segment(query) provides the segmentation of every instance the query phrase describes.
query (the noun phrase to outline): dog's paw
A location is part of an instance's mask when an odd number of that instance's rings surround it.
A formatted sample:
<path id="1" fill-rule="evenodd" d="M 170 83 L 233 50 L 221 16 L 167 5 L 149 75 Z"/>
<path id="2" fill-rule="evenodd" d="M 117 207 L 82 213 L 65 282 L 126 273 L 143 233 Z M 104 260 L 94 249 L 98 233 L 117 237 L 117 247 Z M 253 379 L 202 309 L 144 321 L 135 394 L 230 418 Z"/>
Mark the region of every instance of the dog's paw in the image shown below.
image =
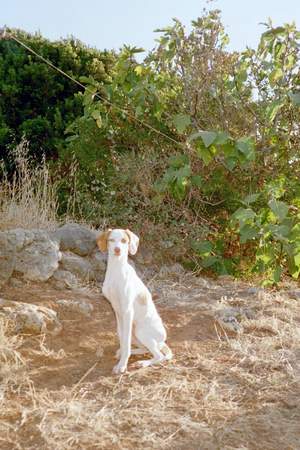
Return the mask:
<path id="1" fill-rule="evenodd" d="M 124 364 L 119 362 L 118 364 L 114 366 L 113 371 L 114 374 L 121 374 L 126 372 L 127 368 L 127 364 Z"/>
<path id="2" fill-rule="evenodd" d="M 137 369 L 148 367 L 150 364 L 151 366 L 151 361 L 149 360 L 139 360 L 141 361 L 137 361 L 131 365 L 132 368 Z"/>

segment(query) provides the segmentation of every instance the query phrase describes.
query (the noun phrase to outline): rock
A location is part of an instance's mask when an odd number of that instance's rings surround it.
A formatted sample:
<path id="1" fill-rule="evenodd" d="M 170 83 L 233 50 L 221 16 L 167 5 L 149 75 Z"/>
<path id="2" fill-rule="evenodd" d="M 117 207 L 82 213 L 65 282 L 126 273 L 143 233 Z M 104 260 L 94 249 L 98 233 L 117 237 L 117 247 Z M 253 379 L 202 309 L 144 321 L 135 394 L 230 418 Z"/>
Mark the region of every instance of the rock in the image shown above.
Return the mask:
<path id="1" fill-rule="evenodd" d="M 10 230 L 6 232 L 7 235 L 10 241 L 14 246 L 16 250 L 16 251 L 20 251 L 24 248 L 23 247 L 29 244 L 33 241 L 34 237 L 34 232 L 30 230 L 25 230 L 21 228 L 17 228 L 17 229 Z"/>
<path id="2" fill-rule="evenodd" d="M 161 240 L 160 243 L 162 248 L 167 249 L 169 249 L 173 247 L 174 246 L 174 242 L 170 240 Z"/>
<path id="3" fill-rule="evenodd" d="M 24 286 L 24 284 L 22 280 L 14 277 L 12 278 L 10 278 L 9 283 L 10 286 L 14 288 L 20 288 Z"/>
<path id="4" fill-rule="evenodd" d="M 206 289 L 213 289 L 215 286 L 210 283 L 206 278 L 198 276 L 195 280 L 195 281 L 199 287 Z"/>
<path id="5" fill-rule="evenodd" d="M 159 272 L 159 275 L 162 276 L 177 275 L 181 275 L 185 273 L 185 271 L 183 267 L 178 263 L 174 263 L 176 264 L 168 265 L 170 266 L 164 265 L 162 266 Z"/>
<path id="6" fill-rule="evenodd" d="M 99 233 L 97 232 L 75 223 L 70 223 L 61 227 L 52 233 L 52 237 L 58 241 L 60 245 L 60 249 L 63 251 L 70 251 L 80 256 L 86 256 L 90 254 L 96 247 L 96 238 Z"/>
<path id="7" fill-rule="evenodd" d="M 55 280 L 58 287 L 73 289 L 77 287 L 78 286 L 78 282 L 76 276 L 72 273 L 66 270 L 56 270 L 53 275 L 51 279 Z"/>
<path id="8" fill-rule="evenodd" d="M 61 258 L 61 255 L 58 244 L 55 240 L 50 239 L 49 235 L 46 231 L 36 230 L 15 230 L 10 232 L 12 239 L 15 235 L 16 248 L 17 250 L 14 270 L 22 274 L 24 278 L 33 281 L 45 281 L 49 279 L 57 269 Z"/>
<path id="9" fill-rule="evenodd" d="M 92 266 L 95 276 L 95 280 L 99 282 L 103 282 L 106 270 L 107 264 L 107 254 L 104 254 L 97 250 L 93 252 L 89 259 L 90 262 Z"/>
<path id="10" fill-rule="evenodd" d="M 231 332 L 240 333 L 243 331 L 243 327 L 240 324 L 235 317 L 231 316 L 225 317 L 218 317 L 217 315 L 216 320 L 220 326 L 226 330 Z"/>
<path id="11" fill-rule="evenodd" d="M 238 307 L 229 307 L 217 310 L 215 316 L 218 323 L 226 329 L 230 331 L 233 331 L 238 333 L 242 332 L 243 328 L 241 322 L 246 319 L 251 320 L 255 319 L 256 315 L 254 309 L 250 308 Z"/>
<path id="12" fill-rule="evenodd" d="M 135 256 L 136 263 L 137 262 L 140 266 L 140 264 L 145 265 L 149 265 L 153 264 L 153 257 L 152 252 L 151 252 L 146 248 L 141 248 Z"/>
<path id="13" fill-rule="evenodd" d="M 85 315 L 86 316 L 90 316 L 93 311 L 93 305 L 83 300 L 76 300 L 72 301 L 66 300 L 58 300 L 57 303 L 65 309 L 68 309 L 74 312 L 80 313 Z"/>
<path id="14" fill-rule="evenodd" d="M 13 272 L 15 266 L 16 256 L 16 250 L 14 245 L 11 241 L 7 232 L 0 232 L 0 286 L 7 282 L 11 276 Z"/>
<path id="15" fill-rule="evenodd" d="M 262 292 L 264 292 L 264 289 L 259 287 L 251 287 L 246 290 L 247 295 L 248 294 L 253 295 L 257 295 Z"/>
<path id="16" fill-rule="evenodd" d="M 84 281 L 96 281 L 96 276 L 95 271 L 91 262 L 87 259 L 70 252 L 64 252 L 62 255 L 61 263 L 60 267 L 65 271 L 69 271 L 81 280 Z"/>
<path id="17" fill-rule="evenodd" d="M 287 295 L 290 296 L 288 297 L 292 299 L 299 300 L 300 298 L 300 290 L 296 290 L 298 289 L 294 290 L 291 290 L 287 292 Z"/>
<path id="18" fill-rule="evenodd" d="M 35 334 L 44 333 L 57 334 L 62 330 L 62 326 L 57 317 L 57 313 L 49 308 L 27 303 L 10 301 L 2 299 L 0 299 L 0 313 L 12 320 L 15 324 L 15 331 Z"/>

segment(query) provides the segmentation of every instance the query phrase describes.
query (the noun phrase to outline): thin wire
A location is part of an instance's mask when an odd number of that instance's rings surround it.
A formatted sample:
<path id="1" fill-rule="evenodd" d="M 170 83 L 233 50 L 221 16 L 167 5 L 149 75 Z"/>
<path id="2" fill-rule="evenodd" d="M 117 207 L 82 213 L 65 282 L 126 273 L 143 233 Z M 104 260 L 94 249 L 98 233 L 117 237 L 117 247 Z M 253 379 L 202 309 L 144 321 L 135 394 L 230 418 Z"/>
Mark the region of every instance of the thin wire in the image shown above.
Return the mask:
<path id="1" fill-rule="evenodd" d="M 9 37 L 15 41 L 20 45 L 30 52 L 36 56 L 52 68 L 57 71 L 61 74 L 66 77 L 85 90 L 89 91 L 96 97 L 105 102 L 116 109 L 126 114 L 130 118 L 134 120 L 152 131 L 160 135 L 179 146 L 184 146 L 184 144 L 180 142 L 169 136 L 163 132 L 155 128 L 142 120 L 137 118 L 133 115 L 118 105 L 114 104 L 104 97 L 97 93 L 95 93 L 81 83 L 76 79 L 69 75 L 65 72 L 59 68 L 55 66 L 52 62 L 48 60 L 20 40 L 10 32 L 8 32 L 5 29 L 2 36 L 6 38 Z"/>

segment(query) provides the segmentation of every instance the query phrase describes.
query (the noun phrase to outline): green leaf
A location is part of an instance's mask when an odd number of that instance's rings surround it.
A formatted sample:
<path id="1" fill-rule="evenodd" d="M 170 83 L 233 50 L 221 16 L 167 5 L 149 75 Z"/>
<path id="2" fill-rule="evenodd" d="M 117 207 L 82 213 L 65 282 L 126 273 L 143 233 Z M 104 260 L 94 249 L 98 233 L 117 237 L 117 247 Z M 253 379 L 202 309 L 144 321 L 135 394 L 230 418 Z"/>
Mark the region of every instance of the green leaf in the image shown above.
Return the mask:
<path id="1" fill-rule="evenodd" d="M 247 196 L 243 199 L 243 201 L 242 202 L 247 205 L 248 205 L 255 202 L 258 198 L 259 198 L 260 194 L 251 194 Z"/>
<path id="2" fill-rule="evenodd" d="M 250 225 L 249 224 L 245 224 L 244 226 L 240 228 L 240 241 L 242 244 L 247 242 L 248 241 L 258 237 L 258 230 Z"/>
<path id="3" fill-rule="evenodd" d="M 221 146 L 223 152 L 226 157 L 236 157 L 236 151 L 235 146 L 230 142 L 228 142 Z"/>
<path id="4" fill-rule="evenodd" d="M 280 68 L 278 68 L 274 70 L 270 73 L 269 80 L 271 85 L 275 85 L 277 81 L 283 77 L 283 70 Z"/>
<path id="5" fill-rule="evenodd" d="M 274 259 L 275 257 L 275 252 L 274 247 L 272 247 L 268 246 L 268 247 L 260 249 L 256 254 L 256 260 L 259 261 L 263 262 L 264 266 L 268 266 Z"/>
<path id="6" fill-rule="evenodd" d="M 299 277 L 300 271 L 300 252 L 298 253 L 297 251 L 297 253 L 291 256 L 288 261 L 289 271 L 293 278 L 297 279 Z"/>
<path id="7" fill-rule="evenodd" d="M 228 168 L 231 172 L 238 163 L 238 159 L 237 158 L 232 156 L 233 157 L 229 157 L 225 159 L 225 164 L 227 168 Z"/>
<path id="8" fill-rule="evenodd" d="M 269 287 L 273 286 L 274 282 L 274 280 L 272 277 L 271 279 L 267 279 L 262 282 L 261 285 L 263 287 Z"/>
<path id="9" fill-rule="evenodd" d="M 193 242 L 193 249 L 198 253 L 201 255 L 209 254 L 212 250 L 213 249 L 213 245 L 208 241 L 203 241 L 199 242 L 195 241 L 197 242 Z"/>
<path id="10" fill-rule="evenodd" d="M 203 179 L 200 175 L 196 175 L 191 177 L 191 182 L 193 186 L 200 187 L 203 185 Z"/>
<path id="11" fill-rule="evenodd" d="M 183 154 L 178 154 L 170 157 L 168 161 L 170 166 L 174 168 L 179 168 L 189 163 L 189 159 L 187 155 Z"/>
<path id="12" fill-rule="evenodd" d="M 273 279 L 275 283 L 278 283 L 280 281 L 281 275 L 283 270 L 282 269 L 279 265 L 277 265 L 274 270 L 273 275 Z"/>
<path id="13" fill-rule="evenodd" d="M 200 132 L 196 132 L 192 133 L 188 138 L 187 141 L 190 142 L 191 142 L 199 138 L 200 136 Z"/>
<path id="14" fill-rule="evenodd" d="M 230 138 L 229 134 L 225 132 L 218 132 L 216 137 L 214 141 L 214 144 L 217 145 L 225 145 L 228 141 Z"/>
<path id="15" fill-rule="evenodd" d="M 199 132 L 199 134 L 200 138 L 201 137 L 204 144 L 206 148 L 210 146 L 215 140 L 217 136 L 217 133 L 215 132 L 206 131 L 203 131 Z"/>
<path id="16" fill-rule="evenodd" d="M 300 92 L 290 92 L 288 95 L 294 105 L 299 106 L 300 106 Z"/>
<path id="17" fill-rule="evenodd" d="M 291 231 L 290 238 L 292 240 L 300 240 L 300 223 L 296 223 L 298 224 L 294 225 Z"/>
<path id="18" fill-rule="evenodd" d="M 213 266 L 217 261 L 218 263 L 219 258 L 216 256 L 215 256 L 212 255 L 207 257 L 202 260 L 202 265 L 205 269 L 206 268 Z"/>
<path id="19" fill-rule="evenodd" d="M 296 269 L 296 268 L 292 271 L 290 271 L 292 276 L 294 279 L 298 279 L 300 272 L 300 268 Z"/>
<path id="20" fill-rule="evenodd" d="M 278 27 L 271 28 L 262 34 L 262 37 L 272 38 L 277 35 L 284 35 L 285 31 L 286 33 L 286 28 L 282 26 L 278 26 Z M 270 26 L 270 24 L 267 24 L 267 26 Z M 272 26 L 272 23 L 271 24 Z"/>
<path id="21" fill-rule="evenodd" d="M 137 66 L 136 66 L 134 70 L 137 75 L 141 75 L 143 72 L 143 66 L 139 65 Z"/>
<path id="22" fill-rule="evenodd" d="M 294 261 L 297 268 L 300 268 L 300 253 L 299 253 L 295 255 L 294 256 Z"/>
<path id="23" fill-rule="evenodd" d="M 79 80 L 82 83 L 91 83 L 91 81 L 95 81 L 91 78 L 93 77 L 81 76 L 80 75 Z"/>
<path id="24" fill-rule="evenodd" d="M 137 105 L 135 109 L 135 113 L 136 117 L 140 117 L 143 113 L 143 109 L 141 105 Z"/>
<path id="25" fill-rule="evenodd" d="M 182 114 L 178 114 L 174 116 L 172 120 L 177 130 L 180 134 L 184 132 L 186 128 L 190 125 L 191 121 L 190 117 L 188 115 Z"/>
<path id="26" fill-rule="evenodd" d="M 102 120 L 100 116 L 96 121 L 97 127 L 100 128 L 102 127 Z"/>
<path id="27" fill-rule="evenodd" d="M 84 106 L 88 106 L 92 104 L 94 99 L 94 95 L 93 94 L 85 93 L 83 99 L 83 104 Z"/>
<path id="28" fill-rule="evenodd" d="M 203 161 L 205 165 L 207 165 L 213 160 L 213 156 L 210 150 L 210 149 L 203 147 L 203 145 L 201 142 L 197 142 L 196 145 L 196 149 L 199 156 Z"/>
<path id="29" fill-rule="evenodd" d="M 243 137 L 236 141 L 236 148 L 245 156 L 248 161 L 253 160 L 255 159 L 254 144 L 254 142 L 252 138 L 248 137 Z"/>
<path id="30" fill-rule="evenodd" d="M 273 199 L 274 200 L 269 201 L 268 204 L 270 208 L 276 217 L 281 221 L 287 216 L 289 210 L 289 206 L 285 203 L 284 202 Z"/>
<path id="31" fill-rule="evenodd" d="M 284 105 L 285 102 L 282 100 L 274 100 L 266 109 L 266 115 L 268 119 L 271 123 L 273 122 L 277 114 Z"/>
<path id="32" fill-rule="evenodd" d="M 101 119 L 101 116 L 100 111 L 96 110 L 95 110 L 93 111 L 92 111 L 91 115 L 95 120 L 100 119 Z"/>
<path id="33" fill-rule="evenodd" d="M 251 221 L 256 217 L 256 215 L 254 211 L 252 209 L 248 208 L 239 208 L 232 216 L 232 217 L 234 220 L 238 220 L 240 224 L 240 228 L 244 226 L 246 222 Z"/>
<path id="34" fill-rule="evenodd" d="M 188 164 L 183 167 L 179 168 L 175 173 L 175 177 L 182 182 L 184 178 L 189 177 L 191 174 L 191 169 L 189 165 Z"/>
<path id="35" fill-rule="evenodd" d="M 73 135 L 68 137 L 64 140 L 69 143 L 70 142 L 77 140 L 79 137 L 78 135 Z"/>
<path id="36" fill-rule="evenodd" d="M 180 201 L 184 199 L 186 192 L 186 184 L 185 184 L 183 179 L 179 180 L 177 180 L 177 181 L 172 187 L 171 191 L 174 198 Z"/>
<path id="37" fill-rule="evenodd" d="M 268 224 L 270 225 L 266 228 L 269 230 L 270 230 L 274 237 L 278 239 L 276 240 L 287 242 L 288 240 L 289 235 L 290 231 L 290 227 L 286 225 Z"/>

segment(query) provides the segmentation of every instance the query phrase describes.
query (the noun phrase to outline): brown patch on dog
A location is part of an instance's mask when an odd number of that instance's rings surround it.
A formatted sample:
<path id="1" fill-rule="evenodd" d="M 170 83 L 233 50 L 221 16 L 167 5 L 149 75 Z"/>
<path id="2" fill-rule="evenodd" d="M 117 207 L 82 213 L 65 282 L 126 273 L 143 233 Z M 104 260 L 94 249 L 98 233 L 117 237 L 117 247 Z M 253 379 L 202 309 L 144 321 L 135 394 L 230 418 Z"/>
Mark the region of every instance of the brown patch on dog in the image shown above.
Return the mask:
<path id="1" fill-rule="evenodd" d="M 146 305 L 148 301 L 148 296 L 145 292 L 144 294 L 139 294 L 137 298 L 138 303 L 142 305 Z"/>
<path id="2" fill-rule="evenodd" d="M 131 233 L 129 229 L 125 229 L 127 230 L 124 230 L 127 241 L 130 242 L 131 238 L 130 233 Z"/>
<path id="3" fill-rule="evenodd" d="M 106 231 L 101 233 L 97 239 L 97 241 L 96 239 L 97 245 L 102 252 L 106 252 L 107 250 L 107 242 L 110 234 L 112 230 L 110 229 L 109 229 Z"/>
<path id="4" fill-rule="evenodd" d="M 128 229 L 125 230 L 125 232 L 128 237 L 129 241 L 129 254 L 132 255 L 136 254 L 139 244 L 139 238 L 132 232 Z"/>
<path id="5" fill-rule="evenodd" d="M 130 242 L 130 236 L 128 232 L 126 231 L 128 230 L 124 230 L 124 240 L 125 238 L 126 242 Z"/>

